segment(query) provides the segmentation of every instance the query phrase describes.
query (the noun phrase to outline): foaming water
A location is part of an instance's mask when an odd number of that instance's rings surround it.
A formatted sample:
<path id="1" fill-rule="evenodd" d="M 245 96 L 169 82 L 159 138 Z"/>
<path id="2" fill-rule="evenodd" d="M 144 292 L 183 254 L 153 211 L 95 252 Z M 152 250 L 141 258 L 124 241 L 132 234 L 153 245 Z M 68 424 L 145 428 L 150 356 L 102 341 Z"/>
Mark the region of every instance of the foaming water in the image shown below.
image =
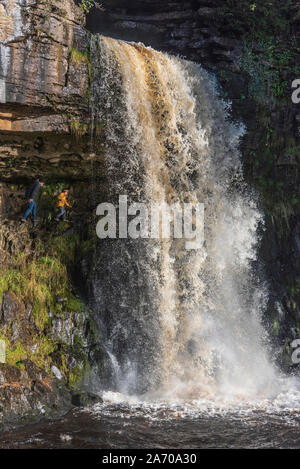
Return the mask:
<path id="1" fill-rule="evenodd" d="M 171 394 L 162 398 L 127 395 L 115 392 L 103 392 L 103 402 L 88 408 L 73 411 L 61 420 L 33 425 L 11 432 L 0 434 L 0 448 L 70 448 L 135 449 L 139 448 L 172 449 L 217 448 L 300 448 L 300 394 L 296 382 L 285 380 L 281 393 L 271 398 L 245 398 L 245 396 L 226 397 L 221 395 L 199 399 L 182 399 Z"/>
<path id="2" fill-rule="evenodd" d="M 119 194 L 127 194 L 130 202 L 144 202 L 148 205 L 161 204 L 203 203 L 205 207 L 205 243 L 200 250 L 187 251 L 182 240 L 119 239 L 101 241 L 100 261 L 95 274 L 95 299 L 102 325 L 106 327 L 106 345 L 118 362 L 118 383 L 108 385 L 108 389 L 133 394 L 187 399 L 214 398 L 219 395 L 238 398 L 267 397 L 279 393 L 282 385 L 277 372 L 269 359 L 268 338 L 261 321 L 267 302 L 267 291 L 260 276 L 253 268 L 253 262 L 257 260 L 258 228 L 263 225 L 263 217 L 257 208 L 255 196 L 243 182 L 239 148 L 239 141 L 244 132 L 243 126 L 232 123 L 229 117 L 229 107 L 218 95 L 214 79 L 198 65 L 156 51 L 140 44 L 128 43 L 99 36 L 93 39 L 92 50 L 94 77 L 92 93 L 94 123 L 103 122 L 107 145 L 106 162 L 111 201 Z"/>
<path id="3" fill-rule="evenodd" d="M 254 395 L 250 398 L 244 394 L 229 395 L 225 395 L 220 392 L 213 394 L 208 389 L 206 396 L 203 391 L 195 390 L 191 390 L 190 395 L 186 389 L 178 393 L 178 389 L 163 396 L 154 394 L 141 396 L 126 395 L 115 392 L 104 392 L 102 395 L 103 402 L 85 410 L 85 412 L 89 412 L 94 415 L 110 414 L 113 408 L 116 413 L 122 414 L 126 408 L 130 412 L 130 416 L 141 416 L 160 421 L 164 419 L 191 418 L 212 417 L 217 415 L 225 417 L 243 420 L 249 418 L 255 414 L 264 415 L 275 416 L 284 422 L 292 423 L 294 418 L 298 425 L 300 414 L 300 385 L 298 380 L 292 378 L 288 379 L 282 379 L 280 392 L 263 396 L 259 394 Z"/>

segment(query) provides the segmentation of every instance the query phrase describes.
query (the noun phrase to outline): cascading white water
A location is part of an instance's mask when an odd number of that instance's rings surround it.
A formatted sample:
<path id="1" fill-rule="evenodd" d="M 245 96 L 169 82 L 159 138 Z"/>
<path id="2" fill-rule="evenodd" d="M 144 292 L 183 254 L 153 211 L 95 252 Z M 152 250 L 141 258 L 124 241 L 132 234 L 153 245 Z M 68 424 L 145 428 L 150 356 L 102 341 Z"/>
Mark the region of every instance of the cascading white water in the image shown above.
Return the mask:
<path id="1" fill-rule="evenodd" d="M 176 396 L 196 399 L 202 396 L 227 395 L 269 395 L 278 390 L 276 372 L 268 357 L 267 350 L 268 339 L 260 320 L 268 299 L 263 283 L 253 268 L 258 240 L 258 227 L 263 221 L 254 197 L 243 182 L 238 141 L 245 130 L 230 121 L 228 105 L 219 98 L 214 79 L 198 65 L 155 51 L 140 44 L 132 44 L 98 36 L 92 40 L 94 79 L 92 92 L 94 122 L 103 123 L 107 143 L 106 162 L 112 202 L 120 194 L 127 194 L 130 201 L 162 204 L 205 203 L 205 244 L 201 250 L 187 251 L 183 240 L 108 240 L 102 243 L 102 252 L 95 284 L 95 295 L 101 321 L 106 327 L 106 348 L 118 361 L 118 391 L 148 392 L 150 396 Z"/>

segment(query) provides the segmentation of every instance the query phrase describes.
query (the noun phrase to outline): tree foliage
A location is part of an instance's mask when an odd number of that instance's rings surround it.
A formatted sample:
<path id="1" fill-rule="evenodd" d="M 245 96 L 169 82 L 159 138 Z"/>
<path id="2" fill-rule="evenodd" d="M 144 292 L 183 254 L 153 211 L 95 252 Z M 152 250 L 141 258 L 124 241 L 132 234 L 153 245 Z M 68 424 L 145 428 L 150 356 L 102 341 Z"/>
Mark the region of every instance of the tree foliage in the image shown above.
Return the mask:
<path id="1" fill-rule="evenodd" d="M 101 4 L 96 0 L 80 0 L 79 4 L 78 5 L 82 10 L 85 14 L 88 14 L 94 7 L 100 10 L 104 11 L 102 4 Z"/>

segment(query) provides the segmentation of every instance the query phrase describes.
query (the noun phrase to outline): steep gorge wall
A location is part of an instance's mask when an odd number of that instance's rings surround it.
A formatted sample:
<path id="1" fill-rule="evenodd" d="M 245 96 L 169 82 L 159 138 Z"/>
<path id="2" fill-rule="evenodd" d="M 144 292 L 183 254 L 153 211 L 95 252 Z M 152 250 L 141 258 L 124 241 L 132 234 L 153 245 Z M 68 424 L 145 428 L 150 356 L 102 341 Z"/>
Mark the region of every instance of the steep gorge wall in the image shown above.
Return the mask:
<path id="1" fill-rule="evenodd" d="M 89 35 L 84 28 L 85 17 L 71 0 L 60 1 L 0 0 L 0 315 L 0 338 L 6 342 L 6 364 L 0 364 L 0 426 L 8 422 L 17 422 L 58 415 L 89 398 L 93 368 L 98 376 L 97 368 L 102 359 L 97 329 L 74 284 L 77 266 L 91 249 L 89 234 L 90 215 L 93 211 L 89 184 L 92 168 L 100 175 L 103 164 L 100 145 L 95 153 L 89 137 L 90 118 L 89 101 L 91 78 L 89 47 Z M 30 221 L 26 226 L 20 226 L 19 220 L 25 209 L 24 200 L 25 186 L 37 176 L 46 181 L 45 191 L 38 201 L 39 228 L 33 231 Z M 59 189 L 70 182 L 73 210 L 70 214 L 71 221 L 56 228 L 51 221 L 55 212 L 55 199 Z"/>
<path id="2" fill-rule="evenodd" d="M 90 139 L 86 136 L 90 121 L 89 108 L 90 74 L 89 35 L 84 28 L 85 18 L 80 9 L 71 1 L 23 1 L 1 0 L 0 5 L 1 44 L 0 51 L 0 179 L 8 181 L 30 179 L 38 175 L 47 179 L 86 179 L 90 171 L 90 161 L 96 157 L 90 146 Z"/>

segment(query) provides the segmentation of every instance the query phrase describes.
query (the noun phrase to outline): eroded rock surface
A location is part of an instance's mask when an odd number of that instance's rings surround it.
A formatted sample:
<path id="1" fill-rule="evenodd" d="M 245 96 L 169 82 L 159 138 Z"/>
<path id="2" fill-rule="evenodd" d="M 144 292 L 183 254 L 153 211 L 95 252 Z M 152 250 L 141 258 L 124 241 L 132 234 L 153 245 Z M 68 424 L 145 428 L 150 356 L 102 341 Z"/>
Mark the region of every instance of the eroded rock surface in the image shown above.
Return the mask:
<path id="1" fill-rule="evenodd" d="M 37 115 L 44 113 L 59 116 L 54 105 L 71 106 L 77 111 L 78 106 L 86 108 L 84 101 L 84 93 L 88 85 L 87 63 L 83 68 L 76 66 L 76 77 L 70 68 L 70 52 L 74 47 L 84 52 L 88 47 L 87 34 L 83 28 L 84 19 L 80 9 L 76 7 L 72 1 L 42 1 L 0 0 L 0 21 L 7 25 L 1 33 L 1 76 L 0 95 L 1 109 L 8 112 L 11 107 L 12 117 L 7 116 L 7 121 L 11 120 L 12 130 L 22 130 L 21 122 L 13 122 L 14 116 L 18 117 L 18 113 L 14 113 L 15 105 L 38 107 L 30 110 L 33 116 L 35 110 Z M 32 130 L 42 130 L 46 122 L 42 122 L 39 129 L 33 125 Z"/>
<path id="2" fill-rule="evenodd" d="M 0 178 L 5 180 L 28 179 L 37 174 L 65 178 L 86 178 L 91 169 L 85 162 L 95 158 L 87 136 L 90 118 L 88 106 L 90 82 L 89 34 L 84 28 L 85 16 L 72 0 L 60 1 L 0 0 L 0 22 L 2 26 L 0 35 Z M 59 133 L 63 138 L 57 139 Z"/>
<path id="3" fill-rule="evenodd" d="M 88 402 L 92 384 L 98 378 L 98 366 L 101 366 L 101 350 L 98 332 L 90 312 L 85 306 L 73 287 L 68 268 L 74 270 L 81 259 L 91 248 L 85 232 L 88 228 L 87 215 L 71 225 L 67 223 L 57 226 L 47 219 L 54 215 L 56 208 L 50 204 L 55 195 L 42 194 L 39 203 L 39 227 L 34 229 L 30 218 L 26 224 L 20 224 L 20 218 L 24 211 L 24 186 L 0 184 L 0 340 L 5 342 L 5 363 L 0 363 L 0 429 L 9 424 L 17 424 L 42 418 L 58 416 L 66 412 L 74 405 Z M 73 199 L 84 193 L 80 184 L 72 190 Z"/>

